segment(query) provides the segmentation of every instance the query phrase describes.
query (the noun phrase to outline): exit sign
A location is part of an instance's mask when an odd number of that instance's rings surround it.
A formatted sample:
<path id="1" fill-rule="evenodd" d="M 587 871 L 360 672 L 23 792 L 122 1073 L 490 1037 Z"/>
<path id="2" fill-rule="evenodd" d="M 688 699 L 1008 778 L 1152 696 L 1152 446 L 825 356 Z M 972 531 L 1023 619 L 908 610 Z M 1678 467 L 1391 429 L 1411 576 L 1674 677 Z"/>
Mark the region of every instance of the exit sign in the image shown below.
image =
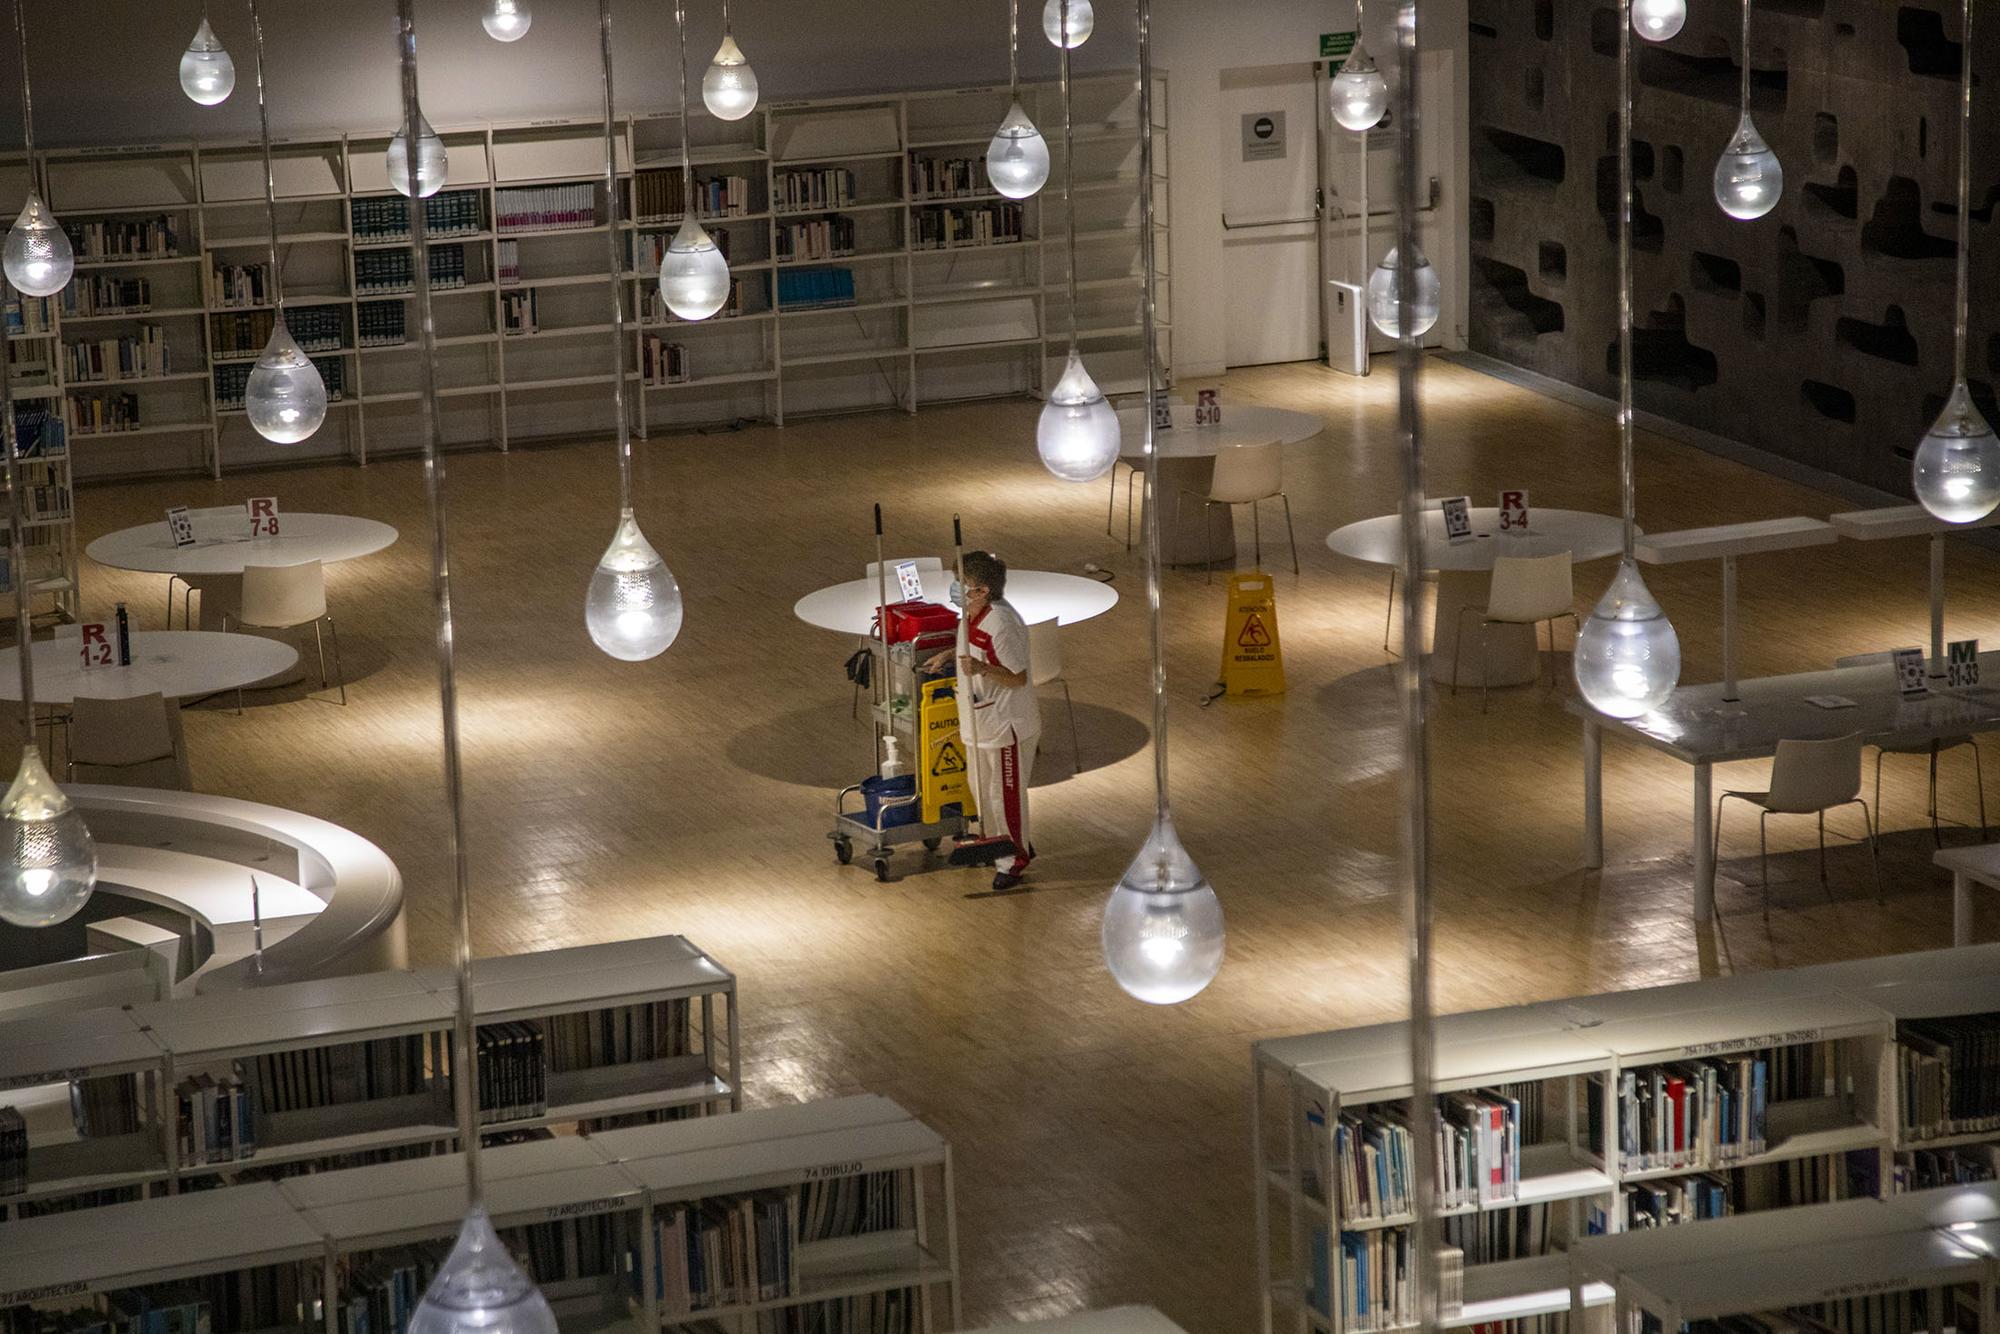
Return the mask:
<path id="1" fill-rule="evenodd" d="M 1319 40 L 1319 54 L 1321 58 L 1343 59 L 1351 52 L 1355 44 L 1357 34 L 1352 31 L 1321 34 Z"/>

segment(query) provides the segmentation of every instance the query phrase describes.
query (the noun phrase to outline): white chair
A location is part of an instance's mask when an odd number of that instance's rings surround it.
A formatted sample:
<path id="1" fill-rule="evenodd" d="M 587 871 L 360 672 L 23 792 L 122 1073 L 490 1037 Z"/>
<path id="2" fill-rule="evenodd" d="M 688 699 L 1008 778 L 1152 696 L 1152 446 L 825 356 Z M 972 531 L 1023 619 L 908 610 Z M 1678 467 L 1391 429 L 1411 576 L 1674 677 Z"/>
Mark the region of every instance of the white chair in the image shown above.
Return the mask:
<path id="1" fill-rule="evenodd" d="M 172 574 L 169 578 L 166 603 L 166 628 L 171 629 L 173 625 L 174 584 L 178 582 L 184 586 L 182 616 L 184 628 L 193 628 L 191 617 L 191 599 L 194 594 L 201 593 L 224 582 L 230 576 Z M 193 508 L 188 512 L 191 520 L 227 519 L 232 516 L 242 519 L 247 529 L 248 521 L 244 505 L 240 503 L 235 505 Z"/>
<path id="2" fill-rule="evenodd" d="M 179 707 L 156 693 L 112 700 L 81 696 L 75 698 L 67 770 L 70 781 L 116 783 L 121 785 L 186 790 L 191 787 L 185 756 L 176 742 L 167 709 Z"/>
<path id="3" fill-rule="evenodd" d="M 1030 685 L 1036 689 L 1049 684 L 1058 684 L 1063 688 L 1072 733 L 1073 771 L 1080 773 L 1080 749 L 1073 702 L 1064 672 L 1061 654 L 1059 621 L 1052 619 L 1028 625 L 1030 657 Z"/>
<path id="4" fill-rule="evenodd" d="M 1766 826 L 1770 814 L 1815 814 L 1818 818 L 1821 882 L 1827 884 L 1825 832 L 1825 812 L 1849 804 L 1862 807 L 1878 902 L 1882 899 L 1878 852 L 1872 815 L 1867 802 L 1858 797 L 1861 784 L 1860 752 L 1862 743 L 1858 734 L 1826 740 L 1780 740 L 1777 744 L 1767 791 L 1725 791 L 1717 801 L 1712 857 L 1719 859 L 1722 807 L 1732 797 L 1760 808 L 1760 858 L 1766 917 L 1770 906 Z"/>
<path id="5" fill-rule="evenodd" d="M 333 639 L 335 674 L 339 678 L 340 704 L 347 704 L 336 627 L 326 604 L 323 566 L 319 559 L 289 566 L 246 566 L 243 574 L 240 609 L 234 623 L 245 628 L 268 629 L 291 629 L 309 624 L 314 627 L 323 689 L 329 685 L 326 669 L 325 643 L 321 631 L 322 621 Z M 237 691 L 239 713 L 242 706 L 242 691 Z"/>
<path id="6" fill-rule="evenodd" d="M 1491 688 L 1486 683 L 1490 640 L 1487 628 L 1496 624 L 1530 626 L 1539 655 L 1541 623 L 1548 623 L 1550 685 L 1555 686 L 1555 621 L 1566 617 L 1572 620 L 1573 632 L 1581 627 L 1573 605 L 1572 553 L 1565 551 L 1542 557 L 1495 557 L 1488 602 L 1481 619 L 1480 657 L 1482 680 L 1482 714 L 1486 711 Z M 1463 631 L 1466 613 L 1481 613 L 1481 609 L 1465 605 L 1458 610 L 1457 655 L 1462 662 L 1465 649 Z M 1457 695 L 1456 671 L 1451 692 Z"/>
<path id="7" fill-rule="evenodd" d="M 1230 517 L 1233 534 L 1233 506 L 1247 503 L 1252 509 L 1255 564 L 1261 568 L 1261 538 L 1257 502 L 1276 498 L 1283 503 L 1295 574 L 1300 573 L 1288 499 L 1282 488 L 1282 449 L 1275 444 L 1226 448 L 1217 454 L 1209 490 L 1206 495 L 1184 489 L 1177 496 L 1175 531 L 1179 533 L 1183 503 L 1191 496 L 1203 503 L 1204 535 L 1209 536 L 1213 507 L 1222 506 Z M 1207 582 L 1212 582 L 1214 560 L 1207 564 Z"/>
<path id="8" fill-rule="evenodd" d="M 1881 780 L 1883 757 L 1888 754 L 1927 757 L 1929 762 L 1928 813 L 1936 847 L 1942 848 L 1938 797 L 1939 758 L 1942 753 L 1963 747 L 1970 748 L 1975 765 L 1975 777 L 1980 826 L 1980 841 L 1985 842 L 1987 822 L 1983 798 L 1983 773 L 1979 748 L 1973 734 L 1958 734 L 1929 741 L 1904 744 L 1876 744 L 1877 754 L 1874 784 L 1876 817 L 1879 822 L 1882 813 Z M 1842 668 L 1892 663 L 1893 655 L 1887 652 L 1845 656 L 1836 660 L 1836 666 Z"/>
<path id="9" fill-rule="evenodd" d="M 1117 471 L 1122 465 L 1126 470 L 1125 486 L 1127 509 L 1127 519 L 1124 545 L 1128 551 L 1133 546 L 1132 532 L 1134 515 L 1133 494 L 1134 485 L 1143 474 L 1143 465 L 1134 463 L 1121 456 L 1116 459 L 1108 475 L 1110 483 L 1107 507 L 1107 536 L 1116 536 L 1113 527 L 1118 486 Z"/>

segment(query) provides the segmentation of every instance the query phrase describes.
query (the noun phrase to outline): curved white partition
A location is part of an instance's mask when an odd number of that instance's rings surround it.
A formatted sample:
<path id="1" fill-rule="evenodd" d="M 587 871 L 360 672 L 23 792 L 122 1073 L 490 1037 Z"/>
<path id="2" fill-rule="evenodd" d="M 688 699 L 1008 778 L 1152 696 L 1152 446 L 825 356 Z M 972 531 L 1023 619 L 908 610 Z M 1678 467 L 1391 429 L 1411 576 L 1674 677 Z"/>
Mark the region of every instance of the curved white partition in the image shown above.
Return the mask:
<path id="1" fill-rule="evenodd" d="M 225 797 L 168 790 L 77 784 L 65 788 L 89 824 L 100 853 L 100 885 L 112 892 L 184 915 L 209 935 L 213 947 L 193 972 L 193 990 L 205 993 L 407 966 L 402 881 L 396 866 L 377 845 L 345 828 L 296 811 Z M 252 874 L 257 878 L 265 941 L 260 968 L 252 956 Z"/>

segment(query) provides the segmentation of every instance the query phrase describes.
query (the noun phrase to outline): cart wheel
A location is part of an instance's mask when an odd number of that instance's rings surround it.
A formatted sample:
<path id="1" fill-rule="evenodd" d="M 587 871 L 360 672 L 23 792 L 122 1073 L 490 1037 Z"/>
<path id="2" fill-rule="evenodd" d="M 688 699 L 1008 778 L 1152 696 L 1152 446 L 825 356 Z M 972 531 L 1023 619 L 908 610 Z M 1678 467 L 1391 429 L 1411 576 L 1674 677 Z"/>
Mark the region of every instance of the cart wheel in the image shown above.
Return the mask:
<path id="1" fill-rule="evenodd" d="M 852 862 L 853 849 L 851 840 L 843 837 L 834 838 L 834 848 L 837 862 L 842 865 L 846 865 Z"/>
<path id="2" fill-rule="evenodd" d="M 874 871 L 878 881 L 885 883 L 890 882 L 889 865 L 887 860 L 882 858 L 876 858 L 873 863 Z"/>
<path id="3" fill-rule="evenodd" d="M 942 841 L 941 837 L 930 837 L 922 840 L 923 847 L 928 851 L 935 853 L 941 846 Z"/>

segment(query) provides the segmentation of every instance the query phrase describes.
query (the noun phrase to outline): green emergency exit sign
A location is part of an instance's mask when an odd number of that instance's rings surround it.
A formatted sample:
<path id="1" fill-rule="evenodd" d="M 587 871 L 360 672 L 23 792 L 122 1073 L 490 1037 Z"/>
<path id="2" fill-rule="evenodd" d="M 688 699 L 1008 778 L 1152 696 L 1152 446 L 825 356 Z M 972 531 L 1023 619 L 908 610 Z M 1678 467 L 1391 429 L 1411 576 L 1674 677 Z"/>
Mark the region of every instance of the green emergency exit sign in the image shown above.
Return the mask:
<path id="1" fill-rule="evenodd" d="M 1342 59 L 1348 55 L 1355 45 L 1356 33 L 1352 31 L 1320 34 L 1319 54 L 1321 58 Z"/>

